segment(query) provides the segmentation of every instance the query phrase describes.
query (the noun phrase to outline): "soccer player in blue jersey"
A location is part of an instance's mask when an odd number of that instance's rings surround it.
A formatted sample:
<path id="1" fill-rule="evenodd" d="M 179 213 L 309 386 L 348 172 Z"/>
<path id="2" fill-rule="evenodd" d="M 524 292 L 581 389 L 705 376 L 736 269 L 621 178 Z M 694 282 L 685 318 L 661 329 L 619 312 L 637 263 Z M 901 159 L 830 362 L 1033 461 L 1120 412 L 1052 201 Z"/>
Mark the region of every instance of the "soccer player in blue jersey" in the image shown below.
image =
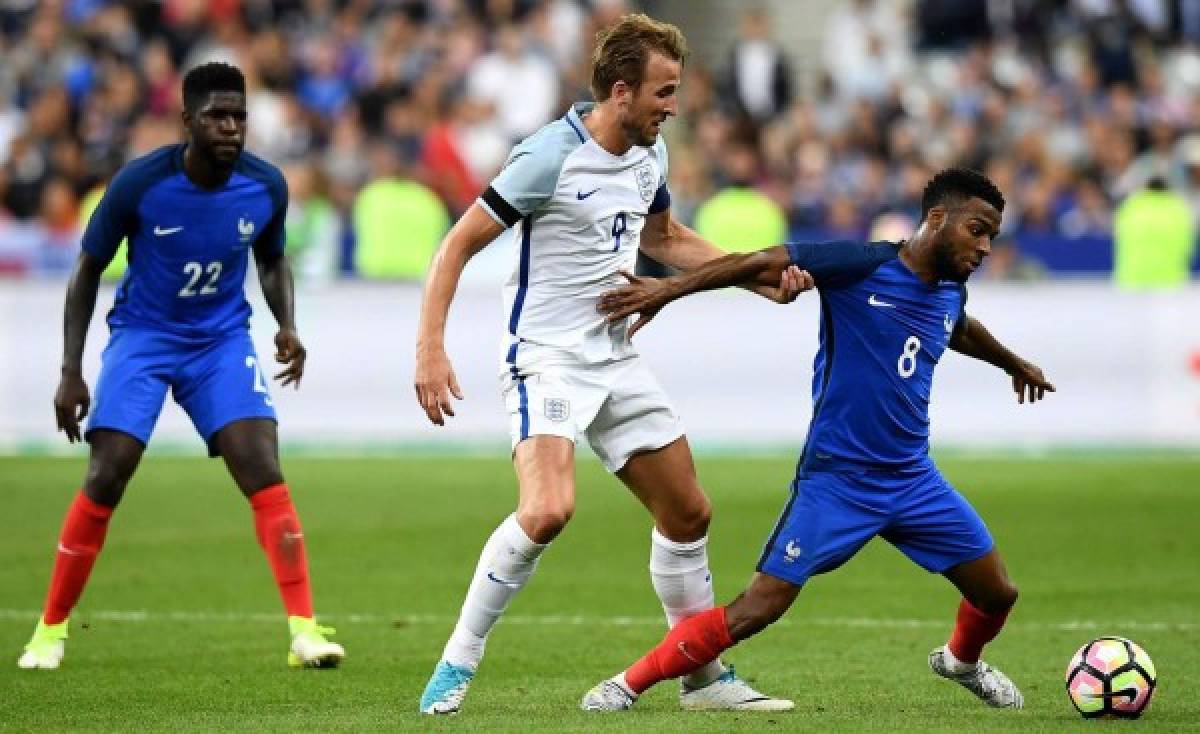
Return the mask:
<path id="1" fill-rule="evenodd" d="M 283 599 L 292 638 L 288 660 L 293 667 L 333 667 L 345 653 L 314 620 L 303 533 L 279 466 L 275 412 L 248 329 L 251 310 L 243 291 L 249 252 L 253 251 L 264 296 L 278 323 L 275 359 L 286 366 L 275 377 L 298 388 L 307 355 L 295 328 L 292 275 L 284 250 L 284 222 L 289 194 L 278 168 L 243 150 L 247 121 L 244 77 L 235 66 L 211 62 L 188 71 L 183 83 L 185 143 L 161 148 L 126 165 L 113 180 L 87 226 L 81 252 L 67 288 L 61 380 L 54 399 L 58 427 L 73 442 L 84 438 L 91 444 L 87 475 L 64 520 L 44 612 L 18 664 L 22 668 L 57 669 L 63 657 L 69 614 L 79 598 L 105 538 L 108 522 L 137 466 L 170 389 L 176 402 L 186 411 L 213 456 L 221 456 L 253 510 L 255 528 Z M 86 336 L 95 304 L 100 277 L 124 237 L 128 239 L 129 266 L 107 319 L 111 335 L 103 354 L 94 407 L 80 369 Z M 85 433 L 79 426 L 93 407 Z"/>
<path id="2" fill-rule="evenodd" d="M 975 171 L 951 168 L 936 175 L 923 192 L 921 225 L 912 240 L 901 243 L 788 244 L 745 255 L 729 255 L 683 275 L 655 281 L 627 275 L 632 284 L 603 295 L 599 307 L 614 319 L 640 313 L 632 334 L 668 303 L 689 293 L 740 283 L 797 265 L 812 275 L 821 298 L 820 347 L 814 365 L 813 416 L 788 503 L 769 538 L 750 585 L 729 605 L 704 611 L 676 625 L 659 645 L 623 673 L 598 684 L 585 695 L 581 705 L 587 710 L 620 710 L 630 708 L 640 694 L 655 683 L 687 673 L 779 619 L 811 576 L 837 569 L 877 534 L 926 570 L 944 575 L 963 595 L 950 641 L 932 651 L 928 662 L 935 673 L 960 683 L 992 707 L 1022 708 L 1023 696 L 1007 675 L 980 661 L 981 649 L 997 635 L 1018 595 L 987 529 L 973 507 L 945 480 L 928 456 L 928 408 L 934 369 L 947 348 L 995 365 L 1009 374 L 1019 402 L 1035 402 L 1054 389 L 1038 368 L 1000 344 L 979 321 L 967 315 L 965 282 L 987 256 L 1000 225 L 1005 199 L 990 181 Z"/>

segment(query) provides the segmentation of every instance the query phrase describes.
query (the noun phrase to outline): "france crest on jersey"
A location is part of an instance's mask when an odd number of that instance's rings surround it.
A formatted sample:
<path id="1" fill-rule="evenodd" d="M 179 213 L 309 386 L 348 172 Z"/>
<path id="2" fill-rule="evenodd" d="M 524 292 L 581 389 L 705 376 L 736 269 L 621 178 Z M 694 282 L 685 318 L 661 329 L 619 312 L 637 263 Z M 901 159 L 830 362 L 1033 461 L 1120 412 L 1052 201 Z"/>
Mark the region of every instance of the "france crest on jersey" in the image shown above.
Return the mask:
<path id="1" fill-rule="evenodd" d="M 187 177 L 183 166 L 184 144 L 163 147 L 126 165 L 113 179 L 87 226 L 82 243 L 83 250 L 106 263 L 127 238 L 129 264 L 107 319 L 112 335 L 105 350 L 87 433 L 99 428 L 123 432 L 147 444 L 169 388 L 215 456 L 214 435 L 229 422 L 247 418 L 275 418 L 274 408 L 247 328 L 251 310 L 243 291 L 251 249 L 261 261 L 283 256 L 287 189 L 279 169 L 243 151 L 229 179 L 217 189 L 202 189 Z"/>

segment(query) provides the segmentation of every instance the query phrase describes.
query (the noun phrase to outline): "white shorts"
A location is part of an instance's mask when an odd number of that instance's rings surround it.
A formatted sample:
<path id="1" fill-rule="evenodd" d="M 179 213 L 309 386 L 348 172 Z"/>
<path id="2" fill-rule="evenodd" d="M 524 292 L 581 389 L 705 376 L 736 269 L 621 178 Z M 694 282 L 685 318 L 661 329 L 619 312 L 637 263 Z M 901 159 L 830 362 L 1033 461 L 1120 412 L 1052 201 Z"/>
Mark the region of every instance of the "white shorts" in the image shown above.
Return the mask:
<path id="1" fill-rule="evenodd" d="M 637 453 L 661 448 L 682 437 L 684 430 L 664 391 L 640 357 L 635 357 L 601 365 L 567 366 L 559 364 L 523 365 L 519 377 L 507 371 L 502 378 L 502 393 L 509 416 L 513 450 L 522 440 L 535 435 L 556 435 L 577 443 L 582 434 L 609 472 L 617 472 Z"/>

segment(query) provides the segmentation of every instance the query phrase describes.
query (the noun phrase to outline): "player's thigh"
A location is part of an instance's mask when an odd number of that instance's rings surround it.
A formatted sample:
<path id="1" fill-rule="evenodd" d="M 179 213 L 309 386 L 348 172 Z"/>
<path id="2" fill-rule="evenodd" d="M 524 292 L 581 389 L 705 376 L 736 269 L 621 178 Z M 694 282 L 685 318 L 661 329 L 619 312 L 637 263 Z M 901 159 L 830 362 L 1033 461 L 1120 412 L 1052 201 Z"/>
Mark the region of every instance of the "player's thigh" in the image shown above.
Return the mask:
<path id="1" fill-rule="evenodd" d="M 276 422 L 265 418 L 238 419 L 224 426 L 215 434 L 213 442 L 238 487 L 248 497 L 261 489 L 283 483 L 283 476 L 279 464 L 277 431 Z"/>
<path id="2" fill-rule="evenodd" d="M 765 546 L 756 570 L 798 586 L 803 586 L 811 576 L 831 571 L 845 563 L 886 526 L 889 514 L 888 498 L 862 488 L 855 475 L 830 472 L 814 472 L 793 482 L 790 497 Z"/>
<path id="3" fill-rule="evenodd" d="M 149 441 L 162 408 L 171 377 L 178 363 L 186 358 L 175 339 L 168 336 L 140 330 L 115 329 L 102 355 L 102 366 L 98 380 L 84 437 L 90 441 L 95 431 L 102 429 L 123 433 L 145 446 Z"/>
<path id="4" fill-rule="evenodd" d="M 196 351 L 193 357 L 177 374 L 172 385 L 175 399 L 190 417 L 197 431 L 206 442 L 210 456 L 220 455 L 220 449 L 215 439 L 220 430 L 237 421 L 251 419 L 276 420 L 275 409 L 267 387 L 267 381 L 248 331 L 238 331 L 213 342 Z"/>
<path id="5" fill-rule="evenodd" d="M 560 436 L 542 434 L 529 437 L 517 445 L 514 451 L 513 460 L 519 487 L 517 519 L 528 536 L 537 543 L 549 542 L 559 533 L 573 515 L 575 501 L 574 442 Z"/>
<path id="6" fill-rule="evenodd" d="M 706 534 L 711 514 L 711 504 L 699 485 L 692 455 L 686 437 L 679 437 L 664 447 L 635 453 L 616 474 L 654 517 L 657 529 L 668 539 L 678 542 L 689 542 L 699 539 Z"/>
<path id="7" fill-rule="evenodd" d="M 909 487 L 897 496 L 892 520 L 881 535 L 914 562 L 930 572 L 942 574 L 951 568 L 983 557 L 993 549 L 994 542 L 985 524 L 974 507 L 933 468 L 912 479 Z"/>
<path id="8" fill-rule="evenodd" d="M 607 396 L 585 432 L 590 445 L 610 472 L 617 473 L 636 455 L 659 450 L 675 442 L 684 435 L 683 425 L 658 381 L 640 357 L 633 357 L 596 373 L 596 379 L 602 382 Z"/>

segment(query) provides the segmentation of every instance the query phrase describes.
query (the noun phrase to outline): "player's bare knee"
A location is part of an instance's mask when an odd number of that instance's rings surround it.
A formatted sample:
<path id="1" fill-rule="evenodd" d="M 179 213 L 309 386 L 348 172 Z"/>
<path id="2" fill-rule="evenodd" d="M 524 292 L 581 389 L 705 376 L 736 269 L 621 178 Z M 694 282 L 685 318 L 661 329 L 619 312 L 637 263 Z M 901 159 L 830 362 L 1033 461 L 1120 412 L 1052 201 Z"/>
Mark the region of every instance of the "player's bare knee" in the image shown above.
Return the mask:
<path id="1" fill-rule="evenodd" d="M 993 588 L 989 588 L 982 593 L 978 594 L 976 599 L 969 599 L 971 604 L 985 614 L 1001 614 L 1011 609 L 1016 603 L 1018 596 L 1018 588 L 1010 582 L 1004 581 Z"/>
<path id="2" fill-rule="evenodd" d="M 675 505 L 657 510 L 655 520 L 664 536 L 673 541 L 683 543 L 692 542 L 704 537 L 707 533 L 712 513 L 711 503 L 703 494 L 698 492 L 696 500 L 680 505 Z"/>
<path id="3" fill-rule="evenodd" d="M 1017 587 L 1010 582 L 1006 582 L 997 592 L 994 602 L 996 608 L 990 612 L 995 613 L 1006 611 L 1010 609 L 1015 605 L 1019 595 Z"/>
<path id="4" fill-rule="evenodd" d="M 93 501 L 104 506 L 114 507 L 120 502 L 125 489 L 137 466 L 137 458 L 124 456 L 118 453 L 114 454 L 94 454 L 89 465 L 83 488 L 84 494 Z"/>
<path id="5" fill-rule="evenodd" d="M 519 511 L 518 516 L 519 523 L 533 542 L 541 544 L 547 543 L 554 539 L 565 527 L 573 515 L 573 507 L 566 505 L 554 505 Z"/>
<path id="6" fill-rule="evenodd" d="M 246 498 L 266 488 L 282 484 L 284 479 L 277 463 L 269 462 L 254 462 L 248 465 L 244 465 L 232 472 L 235 481 Z"/>

